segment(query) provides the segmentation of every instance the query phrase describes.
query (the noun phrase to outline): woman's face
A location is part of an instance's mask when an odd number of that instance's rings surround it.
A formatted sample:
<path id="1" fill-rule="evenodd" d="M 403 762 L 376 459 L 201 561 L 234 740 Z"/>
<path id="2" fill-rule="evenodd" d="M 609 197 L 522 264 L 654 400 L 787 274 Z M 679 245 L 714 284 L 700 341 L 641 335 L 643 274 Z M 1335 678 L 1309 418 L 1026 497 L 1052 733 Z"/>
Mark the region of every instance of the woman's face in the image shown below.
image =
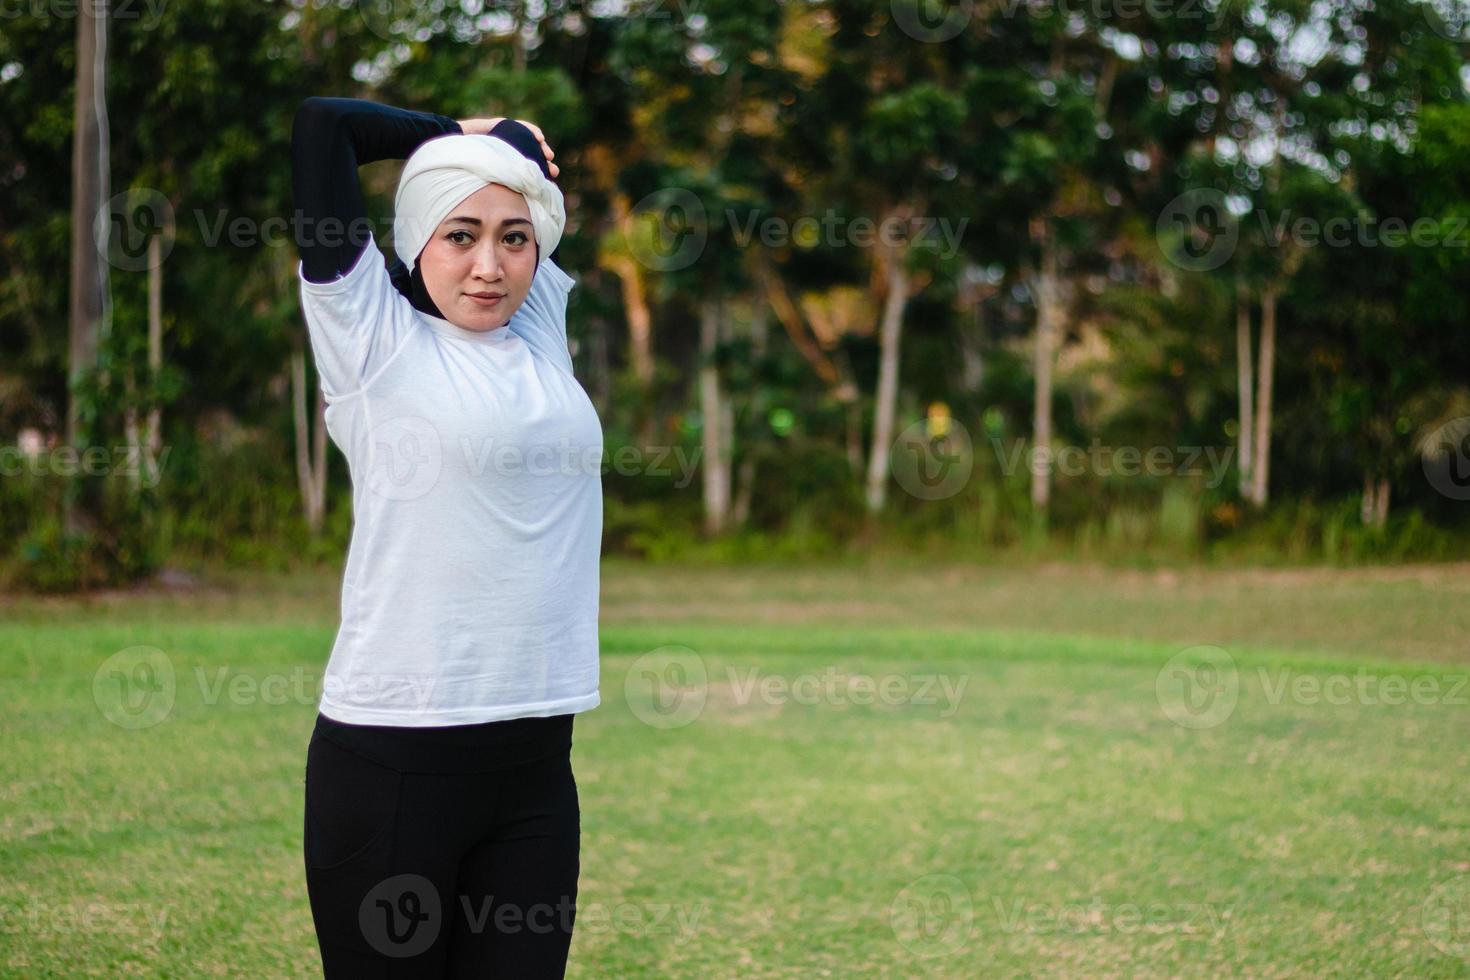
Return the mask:
<path id="1" fill-rule="evenodd" d="M 420 254 L 419 265 L 426 290 L 445 318 L 455 325 L 469 330 L 489 330 L 505 325 L 527 297 L 537 264 L 537 248 L 527 203 L 520 193 L 493 182 L 475 192 L 454 208 L 438 227 Z"/>

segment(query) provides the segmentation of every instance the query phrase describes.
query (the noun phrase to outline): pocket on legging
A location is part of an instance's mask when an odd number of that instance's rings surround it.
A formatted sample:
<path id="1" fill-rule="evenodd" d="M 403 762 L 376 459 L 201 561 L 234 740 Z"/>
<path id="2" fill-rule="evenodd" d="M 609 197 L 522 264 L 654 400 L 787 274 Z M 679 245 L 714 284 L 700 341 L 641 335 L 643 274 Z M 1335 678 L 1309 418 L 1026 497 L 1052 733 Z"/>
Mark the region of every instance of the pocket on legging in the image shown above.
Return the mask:
<path id="1" fill-rule="evenodd" d="M 314 733 L 308 748 L 305 793 L 304 851 L 307 866 L 323 870 L 346 866 L 373 850 L 375 845 L 388 837 L 396 818 L 401 780 L 400 772 L 352 752 Z"/>

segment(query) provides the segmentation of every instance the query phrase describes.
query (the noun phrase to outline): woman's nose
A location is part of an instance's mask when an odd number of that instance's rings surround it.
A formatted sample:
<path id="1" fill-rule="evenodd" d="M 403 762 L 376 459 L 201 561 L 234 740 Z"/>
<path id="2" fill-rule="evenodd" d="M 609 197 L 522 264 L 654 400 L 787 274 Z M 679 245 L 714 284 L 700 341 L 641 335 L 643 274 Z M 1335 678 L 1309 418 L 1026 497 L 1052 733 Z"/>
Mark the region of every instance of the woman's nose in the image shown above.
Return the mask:
<path id="1" fill-rule="evenodd" d="M 498 259 L 492 246 L 488 246 L 477 250 L 472 269 L 472 275 L 489 280 L 498 279 L 499 267 Z"/>

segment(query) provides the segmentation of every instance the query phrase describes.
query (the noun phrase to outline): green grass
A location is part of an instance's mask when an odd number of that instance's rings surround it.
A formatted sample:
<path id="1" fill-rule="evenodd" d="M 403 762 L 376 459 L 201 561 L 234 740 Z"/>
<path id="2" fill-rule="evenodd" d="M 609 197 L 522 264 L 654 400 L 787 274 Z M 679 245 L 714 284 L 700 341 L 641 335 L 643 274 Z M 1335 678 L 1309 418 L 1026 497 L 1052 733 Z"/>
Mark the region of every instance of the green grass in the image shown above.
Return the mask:
<path id="1" fill-rule="evenodd" d="M 1022 975 L 1470 976 L 1470 696 L 1464 568 L 1264 576 L 1196 571 L 1130 574 L 1075 568 L 685 569 L 609 563 L 604 567 L 603 705 L 578 717 L 573 755 L 582 804 L 583 855 L 571 976 Z M 14 601 L 0 608 L 0 930 L 0 969 L 7 975 L 313 975 L 319 968 L 300 864 L 301 786 L 317 681 L 333 632 L 335 581 L 330 575 L 291 580 L 226 579 L 227 588 L 194 596 Z M 157 725 L 131 731 L 108 721 L 93 694 L 101 663 L 134 644 L 161 649 L 175 672 L 174 706 Z M 1164 666 L 1182 647 L 1224 647 L 1239 685 L 1233 711 L 1179 715 Z M 682 662 L 690 722 L 654 711 L 644 679 L 650 653 Z M 891 678 L 887 704 L 823 698 Z M 1383 704 L 1384 677 L 1420 684 L 1420 697 Z M 938 703 L 908 701 L 930 675 L 950 683 L 929 690 Z M 784 696 L 801 677 L 817 704 Z M 1302 686 L 1333 678 L 1330 700 Z M 1184 728 L 1169 715 L 1217 722 Z"/>

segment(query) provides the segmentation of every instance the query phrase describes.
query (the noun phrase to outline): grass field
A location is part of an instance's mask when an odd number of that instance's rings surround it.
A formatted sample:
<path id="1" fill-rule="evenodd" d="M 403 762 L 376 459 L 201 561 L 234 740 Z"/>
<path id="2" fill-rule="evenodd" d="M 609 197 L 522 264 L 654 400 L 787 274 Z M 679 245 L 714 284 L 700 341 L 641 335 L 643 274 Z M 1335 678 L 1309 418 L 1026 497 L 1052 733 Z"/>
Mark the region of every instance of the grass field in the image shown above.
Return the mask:
<path id="1" fill-rule="evenodd" d="M 578 717 L 573 755 L 582 803 L 582 872 L 571 976 L 1470 976 L 1470 567 L 1300 571 L 1128 571 L 1073 567 L 651 568 L 614 561 L 603 566 L 603 705 Z M 0 601 L 0 969 L 7 975 L 314 975 L 319 967 L 300 865 L 302 771 L 322 666 L 333 635 L 337 581 L 330 576 L 232 576 L 189 593 Z M 157 649 L 147 681 L 173 697 L 120 703 L 103 663 L 137 646 Z"/>

